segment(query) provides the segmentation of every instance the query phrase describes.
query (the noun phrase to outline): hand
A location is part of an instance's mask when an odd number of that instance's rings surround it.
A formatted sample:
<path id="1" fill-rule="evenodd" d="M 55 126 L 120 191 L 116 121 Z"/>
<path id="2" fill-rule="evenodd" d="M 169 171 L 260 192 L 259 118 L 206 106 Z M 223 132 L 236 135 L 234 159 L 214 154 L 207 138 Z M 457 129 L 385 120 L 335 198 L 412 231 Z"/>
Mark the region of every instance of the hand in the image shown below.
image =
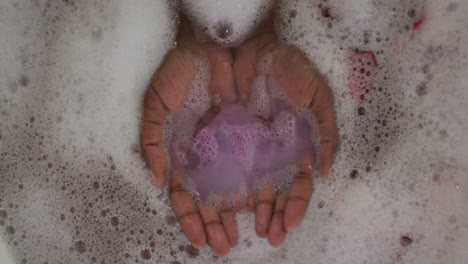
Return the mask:
<path id="1" fill-rule="evenodd" d="M 195 75 L 195 60 L 199 57 L 205 58 L 211 66 L 211 80 L 209 90 L 215 104 L 221 101 L 235 101 L 235 95 L 232 71 L 232 56 L 230 50 L 217 47 L 214 43 L 197 41 L 187 19 L 180 16 L 179 31 L 175 47 L 169 51 L 153 79 L 145 94 L 143 118 L 141 136 L 141 144 L 144 157 L 152 174 L 152 178 L 156 185 L 160 187 L 165 186 L 168 158 L 161 145 L 163 140 L 163 125 L 166 114 L 178 110 L 187 96 L 190 86 Z M 175 167 L 170 173 L 169 182 L 169 198 L 174 212 L 186 237 L 194 247 L 201 248 L 207 243 L 211 246 L 216 255 L 221 256 L 227 255 L 231 247 L 235 246 L 238 240 L 237 227 L 234 210 L 229 203 L 222 203 L 220 214 L 214 207 L 205 203 L 201 204 L 198 210 L 191 194 L 184 189 L 181 172 Z"/>
<path id="2" fill-rule="evenodd" d="M 280 43 L 277 39 L 273 23 L 272 14 L 258 29 L 254 35 L 235 51 L 234 74 L 240 101 L 247 104 L 251 100 L 252 83 L 259 74 L 256 69 L 258 62 L 262 59 L 267 58 L 271 60 L 270 74 L 279 84 L 293 106 L 310 109 L 318 125 L 318 132 L 320 137 L 319 154 L 318 158 L 321 176 L 329 176 L 332 164 L 332 159 L 338 143 L 338 138 L 332 92 L 318 72 L 314 68 L 303 52 L 291 45 Z M 270 244 L 275 247 L 279 246 L 284 242 L 287 233 L 296 230 L 305 216 L 313 190 L 312 174 L 313 170 L 313 157 L 304 157 L 304 160 L 297 164 L 298 174 L 293 180 L 287 195 L 282 193 L 275 194 L 273 186 L 265 186 L 257 195 L 255 204 L 256 218 L 255 224 L 257 234 L 261 237 L 268 237 Z"/>

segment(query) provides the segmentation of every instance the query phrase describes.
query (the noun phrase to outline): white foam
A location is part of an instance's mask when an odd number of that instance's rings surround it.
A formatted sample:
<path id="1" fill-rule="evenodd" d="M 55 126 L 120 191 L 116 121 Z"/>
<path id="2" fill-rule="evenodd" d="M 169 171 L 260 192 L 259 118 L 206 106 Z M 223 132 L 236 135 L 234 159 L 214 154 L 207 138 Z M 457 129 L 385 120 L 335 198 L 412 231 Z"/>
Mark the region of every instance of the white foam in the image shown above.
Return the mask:
<path id="1" fill-rule="evenodd" d="M 285 245 L 276 250 L 254 234 L 252 214 L 239 214 L 240 243 L 226 259 L 226 263 L 302 263 L 312 260 L 316 263 L 464 263 L 468 256 L 468 215 L 467 149 L 468 113 L 466 83 L 468 83 L 466 1 L 354 1 L 328 0 L 326 5 L 331 18 L 324 17 L 322 9 L 325 2 L 299 0 L 281 2 L 281 38 L 302 48 L 327 79 L 335 94 L 341 145 L 337 155 L 332 178 L 326 182 L 316 181 L 315 190 L 306 218 L 298 231 L 289 235 Z M 144 262 L 150 252 L 152 262 L 208 263 L 215 261 L 209 248 L 198 251 L 190 248 L 175 222 L 165 191 L 156 190 L 151 184 L 138 151 L 138 127 L 143 91 L 174 37 L 175 19 L 163 1 L 8 1 L 0 3 L 0 183 L 0 235 L 5 239 L 18 263 L 82 263 L 95 262 L 115 263 Z M 265 1 L 195 1 L 188 5 L 199 24 L 211 29 L 221 20 L 233 22 L 232 43 L 242 39 L 258 20 Z M 375 51 L 379 67 L 371 81 L 375 86 L 362 102 L 349 98 L 349 56 L 354 49 Z M 419 30 L 411 29 L 423 17 L 427 15 Z"/>
<path id="2" fill-rule="evenodd" d="M 209 0 L 199 1 L 183 0 L 183 9 L 187 11 L 190 17 L 194 18 L 199 29 L 209 36 L 213 40 L 220 44 L 230 46 L 236 45 L 244 41 L 255 26 L 259 24 L 261 20 L 271 8 L 273 1 L 269 0 L 242 0 L 238 1 L 220 0 Z M 225 38 L 220 37 L 219 28 L 225 29 L 221 32 L 228 32 Z"/>

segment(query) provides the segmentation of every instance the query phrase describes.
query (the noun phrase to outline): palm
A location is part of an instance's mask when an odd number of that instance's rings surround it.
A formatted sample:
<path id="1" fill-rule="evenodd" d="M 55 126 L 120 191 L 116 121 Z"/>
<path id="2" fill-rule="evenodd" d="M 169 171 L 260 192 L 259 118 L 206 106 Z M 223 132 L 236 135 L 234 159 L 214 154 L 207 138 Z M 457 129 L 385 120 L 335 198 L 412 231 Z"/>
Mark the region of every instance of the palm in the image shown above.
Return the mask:
<path id="1" fill-rule="evenodd" d="M 272 61 L 269 74 L 275 78 L 292 105 L 301 108 L 307 107 L 314 116 L 318 124 L 318 130 L 320 138 L 319 159 L 320 172 L 324 176 L 329 175 L 331 168 L 333 155 L 336 149 L 338 140 L 332 92 L 304 54 L 298 49 L 290 45 L 280 43 L 277 39 L 273 25 L 273 19 L 271 16 L 257 31 L 253 37 L 236 50 L 235 54 L 234 73 L 240 100 L 247 103 L 251 100 L 252 88 L 252 83 L 260 73 L 255 69 L 260 60 L 268 58 Z M 257 193 L 255 206 L 256 214 L 256 231 L 259 236 L 264 237 L 268 236 L 269 242 L 274 246 L 282 245 L 287 233 L 296 229 L 304 217 L 313 191 L 312 177 L 313 167 L 312 157 L 305 157 L 301 163 L 297 164 L 299 173 L 293 180 L 288 194 L 275 194 L 273 186 L 267 186 Z"/>
<path id="2" fill-rule="evenodd" d="M 267 57 L 272 60 L 269 74 L 273 76 L 283 89 L 289 100 L 295 107 L 307 107 L 317 120 L 320 139 L 319 160 L 321 175 L 328 175 L 331 169 L 332 157 L 337 145 L 337 133 L 332 93 L 319 74 L 313 68 L 304 54 L 294 47 L 277 42 L 271 18 L 262 25 L 254 36 L 234 51 L 234 61 L 230 50 L 221 48 L 209 42 L 197 42 L 190 27 L 182 17 L 176 47 L 169 52 L 157 72 L 145 96 L 141 141 L 144 157 L 152 173 L 154 182 L 159 186 L 164 186 L 167 172 L 167 156 L 161 146 L 163 139 L 163 123 L 167 114 L 178 110 L 187 96 L 189 88 L 195 76 L 195 62 L 198 57 L 206 58 L 211 67 L 211 77 L 209 91 L 213 99 L 213 105 L 223 101 L 234 102 L 238 95 L 241 102 L 247 103 L 251 100 L 252 84 L 257 76 L 256 66 L 261 59 Z M 235 211 L 228 203 L 222 203 L 221 212 L 203 202 L 198 210 L 191 195 L 184 189 L 181 172 L 175 168 L 170 172 L 169 191 L 172 208 L 187 238 L 194 246 L 199 248 L 208 243 L 219 256 L 226 255 L 231 247 L 235 246 L 238 240 Z M 262 237 L 267 236 L 272 246 L 279 246 L 284 240 L 288 231 L 292 231 L 297 228 L 304 217 L 313 191 L 312 181 L 313 157 L 306 157 L 297 165 L 299 173 L 293 180 L 288 194 L 275 194 L 273 186 L 267 186 L 248 199 L 248 208 L 256 210 L 256 233 Z M 244 207 L 239 203 L 236 210 Z"/>
<path id="3" fill-rule="evenodd" d="M 156 185 L 161 187 L 165 184 L 167 171 L 167 163 L 168 159 L 162 147 L 163 139 L 163 123 L 167 114 L 179 109 L 187 95 L 195 74 L 195 63 L 197 58 L 205 58 L 211 66 L 211 80 L 209 90 L 213 98 L 213 104 L 222 101 L 231 101 L 235 99 L 231 65 L 232 57 L 229 50 L 220 48 L 209 42 L 197 42 L 190 27 L 182 16 L 177 39 L 177 45 L 168 53 L 153 79 L 145 95 L 143 120 L 142 124 L 141 141 L 144 157 L 153 175 L 152 178 Z M 237 244 L 237 229 L 234 212 L 228 203 L 222 203 L 222 210 L 219 214 L 216 209 L 208 204 L 202 203 L 198 209 L 190 193 L 185 190 L 180 172 L 175 168 L 170 172 L 169 183 L 169 196 L 173 210 L 183 231 L 189 240 L 195 247 L 200 248 L 207 243 L 211 246 L 217 255 L 222 256 L 227 254 L 230 248 Z"/>

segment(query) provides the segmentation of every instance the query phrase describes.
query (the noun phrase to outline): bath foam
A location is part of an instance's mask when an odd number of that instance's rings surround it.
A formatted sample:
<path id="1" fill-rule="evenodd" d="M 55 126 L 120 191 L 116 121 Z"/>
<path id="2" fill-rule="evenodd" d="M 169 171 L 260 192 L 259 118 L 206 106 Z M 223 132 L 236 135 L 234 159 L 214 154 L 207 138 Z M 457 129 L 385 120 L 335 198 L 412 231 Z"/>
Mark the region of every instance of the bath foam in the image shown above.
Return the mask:
<path id="1" fill-rule="evenodd" d="M 331 179 L 324 183 L 318 180 L 305 218 L 298 231 L 290 234 L 282 248 L 273 249 L 266 240 L 256 236 L 254 229 L 254 214 L 240 213 L 236 215 L 239 226 L 239 244 L 223 259 L 214 258 L 209 246 L 198 251 L 189 245 L 174 216 L 164 190 L 155 188 L 151 183 L 139 152 L 138 141 L 142 96 L 149 80 L 174 40 L 176 17 L 165 7 L 169 1 L 98 0 L 82 1 L 3 0 L 0 5 L 0 40 L 3 52 L 0 61 L 0 235 L 8 245 L 17 263 L 140 263 L 172 263 L 316 263 L 320 264 L 377 263 L 402 263 L 415 264 L 466 263 L 468 238 L 468 159 L 468 101 L 466 87 L 468 80 L 468 33 L 466 29 L 468 2 L 464 0 L 441 1 L 437 0 L 390 1 L 346 0 L 313 1 L 309 0 L 283 1 L 279 23 L 285 25 L 280 39 L 298 46 L 309 56 L 329 82 L 334 92 L 341 144 L 336 156 Z M 371 76 L 361 75 L 368 84 L 361 84 L 364 100 L 356 100 L 349 92 L 348 81 L 354 67 L 350 63 L 361 58 L 370 64 Z M 253 113 L 269 111 L 268 93 L 260 90 L 257 110 L 249 107 Z M 197 1 L 201 11 L 214 15 L 215 1 Z M 237 23 L 254 24 L 244 12 L 238 12 L 232 28 L 239 28 Z M 230 1 L 256 13 L 254 1 Z M 374 51 L 378 67 L 367 55 L 371 56 Z M 216 23 L 203 25 L 210 29 Z"/>
<path id="2" fill-rule="evenodd" d="M 272 8 L 274 1 L 268 0 L 241 0 L 237 1 L 223 0 L 206 0 L 202 1 L 182 0 L 182 10 L 194 21 L 194 25 L 198 28 L 202 37 L 208 37 L 220 45 L 229 46 L 236 46 L 242 43 L 248 36 L 251 31 L 260 23 L 267 13 Z"/>
<path id="3" fill-rule="evenodd" d="M 188 158 L 176 160 L 188 176 L 195 181 L 198 192 L 205 198 L 211 193 L 221 196 L 228 194 L 236 195 L 244 181 L 249 186 L 255 185 L 256 177 L 267 177 L 273 172 L 294 165 L 299 161 L 301 156 L 312 153 L 313 145 L 310 137 L 308 124 L 303 119 L 299 119 L 292 111 L 281 111 L 270 124 L 251 114 L 242 105 L 229 105 L 223 107 L 219 114 L 205 127 L 201 129 L 194 139 L 191 153 L 184 153 Z M 180 157 L 181 152 L 176 152 L 174 157 Z"/>
<path id="4" fill-rule="evenodd" d="M 289 182 L 294 175 L 296 164 L 307 157 L 314 157 L 316 147 L 314 137 L 313 123 L 310 115 L 303 111 L 299 111 L 288 104 L 287 100 L 272 77 L 266 77 L 268 72 L 263 71 L 256 79 L 252 87 L 255 98 L 247 107 L 239 103 L 221 103 L 219 111 L 207 124 L 200 128 L 195 128 L 199 120 L 207 113 L 210 103 L 208 94 L 209 68 L 206 62 L 199 59 L 196 64 L 197 73 L 192 83 L 188 96 L 184 101 L 181 109 L 169 115 L 166 122 L 165 133 L 165 143 L 166 151 L 170 156 L 172 169 L 182 169 L 192 191 L 194 195 L 199 195 L 204 199 L 211 197 L 221 197 L 225 199 L 242 196 L 247 191 L 252 192 L 266 183 L 272 183 L 280 190 L 286 191 Z"/>

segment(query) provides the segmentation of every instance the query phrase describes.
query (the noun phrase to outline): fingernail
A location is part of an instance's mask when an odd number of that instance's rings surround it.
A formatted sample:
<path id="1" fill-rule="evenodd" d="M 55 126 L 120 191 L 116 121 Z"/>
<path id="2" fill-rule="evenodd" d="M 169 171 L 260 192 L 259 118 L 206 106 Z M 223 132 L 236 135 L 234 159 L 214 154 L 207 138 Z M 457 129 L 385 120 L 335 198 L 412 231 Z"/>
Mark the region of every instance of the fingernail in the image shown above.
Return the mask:
<path id="1" fill-rule="evenodd" d="M 192 243 L 189 244 L 189 245 L 194 248 L 198 250 L 202 249 L 204 247 L 205 243 L 196 244 Z"/>
<path id="2" fill-rule="evenodd" d="M 285 227 L 288 233 L 289 232 L 293 232 L 297 230 L 298 226 L 299 225 L 290 225 Z"/>
<path id="3" fill-rule="evenodd" d="M 158 188 L 162 187 L 162 183 L 157 178 L 153 172 L 150 172 L 150 176 L 149 174 L 151 180 L 155 186 L 160 187 Z"/>

